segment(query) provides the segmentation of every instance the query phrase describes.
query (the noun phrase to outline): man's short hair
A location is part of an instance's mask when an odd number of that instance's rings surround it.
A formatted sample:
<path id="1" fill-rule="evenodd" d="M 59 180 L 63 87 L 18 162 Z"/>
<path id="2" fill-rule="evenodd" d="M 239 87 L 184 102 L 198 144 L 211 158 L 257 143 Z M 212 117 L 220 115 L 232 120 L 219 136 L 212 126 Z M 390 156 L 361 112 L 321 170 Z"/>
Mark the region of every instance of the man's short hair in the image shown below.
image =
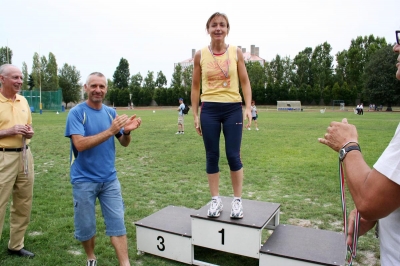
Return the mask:
<path id="1" fill-rule="evenodd" d="M 18 67 L 12 64 L 9 64 L 7 63 L 0 66 L 0 75 L 4 75 L 7 74 L 7 69 L 10 67 L 14 67 L 19 69 Z M 0 81 L 0 88 L 2 87 L 2 83 Z"/>
<path id="2" fill-rule="evenodd" d="M 10 64 L 4 64 L 0 66 L 0 75 L 4 75 L 6 73 L 6 69 L 10 67 L 13 67 L 18 68 L 17 66 Z"/>
<path id="3" fill-rule="evenodd" d="M 92 76 L 104 77 L 106 81 L 106 86 L 108 85 L 107 82 L 108 83 L 106 78 L 105 75 L 100 72 L 91 72 L 93 73 L 89 74 L 86 80 L 86 83 L 84 84 L 88 85 L 91 75 Z"/>

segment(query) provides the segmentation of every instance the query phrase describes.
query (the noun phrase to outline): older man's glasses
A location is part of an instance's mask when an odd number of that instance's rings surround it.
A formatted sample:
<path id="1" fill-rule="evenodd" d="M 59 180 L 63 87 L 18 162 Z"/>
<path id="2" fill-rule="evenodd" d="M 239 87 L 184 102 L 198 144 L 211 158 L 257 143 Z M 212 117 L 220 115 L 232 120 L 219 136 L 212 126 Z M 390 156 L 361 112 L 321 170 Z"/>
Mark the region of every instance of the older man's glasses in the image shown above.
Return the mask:
<path id="1" fill-rule="evenodd" d="M 396 40 L 398 45 L 400 45 L 400 30 L 398 31 L 396 31 Z"/>

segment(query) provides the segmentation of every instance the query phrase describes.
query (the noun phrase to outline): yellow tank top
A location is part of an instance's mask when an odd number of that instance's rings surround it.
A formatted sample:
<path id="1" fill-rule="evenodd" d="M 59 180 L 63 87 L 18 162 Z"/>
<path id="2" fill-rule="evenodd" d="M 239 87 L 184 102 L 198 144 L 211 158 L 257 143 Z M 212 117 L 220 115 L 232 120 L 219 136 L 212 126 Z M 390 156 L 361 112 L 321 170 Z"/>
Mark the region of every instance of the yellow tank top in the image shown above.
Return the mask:
<path id="1" fill-rule="evenodd" d="M 242 100 L 239 91 L 239 83 L 237 65 L 238 58 L 237 53 L 237 46 L 229 46 L 227 52 L 221 55 L 215 55 L 213 56 L 208 46 L 201 50 L 201 57 L 200 62 L 202 77 L 202 87 L 201 102 L 241 102 Z M 229 77 L 224 77 L 226 73 Z M 228 71 L 228 63 L 229 65 L 229 74 Z"/>

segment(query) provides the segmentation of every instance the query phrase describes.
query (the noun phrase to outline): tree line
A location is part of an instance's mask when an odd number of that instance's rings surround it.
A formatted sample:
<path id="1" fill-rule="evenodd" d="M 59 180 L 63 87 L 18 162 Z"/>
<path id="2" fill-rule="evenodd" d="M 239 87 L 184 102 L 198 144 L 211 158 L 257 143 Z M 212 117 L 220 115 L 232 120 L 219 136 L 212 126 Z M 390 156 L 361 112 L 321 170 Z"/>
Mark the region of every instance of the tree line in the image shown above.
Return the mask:
<path id="1" fill-rule="evenodd" d="M 332 49 L 330 44 L 326 42 L 317 46 L 313 49 L 309 47 L 298 53 L 293 59 L 278 55 L 272 60 L 262 65 L 250 62 L 245 64 L 248 71 L 254 98 L 258 104 L 275 104 L 279 100 L 300 100 L 302 104 L 323 105 L 331 105 L 334 100 L 343 100 L 346 105 L 354 105 L 358 103 L 382 105 L 387 105 L 390 111 L 390 106 L 399 104 L 400 94 L 400 82 L 395 78 L 396 68 L 395 64 L 398 55 L 392 52 L 393 44 L 387 44 L 385 39 L 370 35 L 353 39 L 350 44 L 349 49 L 341 51 L 335 54 L 337 64 L 333 65 L 334 59 L 330 53 Z"/>
<path id="2" fill-rule="evenodd" d="M 343 100 L 346 105 L 354 105 L 360 102 L 366 104 L 384 105 L 389 107 L 399 104 L 400 96 L 400 83 L 395 77 L 395 64 L 397 56 L 392 50 L 392 44 L 388 44 L 384 38 L 376 37 L 369 35 L 351 40 L 348 50 L 339 51 L 334 58 L 331 54 L 332 48 L 330 44 L 326 42 L 313 48 L 307 47 L 292 59 L 288 56 L 283 57 L 277 54 L 271 61 L 266 61 L 263 65 L 258 62 L 245 62 L 251 85 L 254 99 L 258 105 L 275 105 L 278 100 L 299 100 L 304 105 L 331 105 L 334 100 Z M 187 104 L 191 104 L 190 100 L 193 66 L 185 67 L 177 64 L 172 75 L 171 84 L 167 88 L 167 79 L 161 70 L 157 74 L 150 70 L 144 78 L 140 73 L 130 75 L 128 60 L 121 58 L 112 79 L 108 79 L 108 93 L 106 99 L 110 105 L 119 106 L 126 106 L 132 104 L 136 106 L 147 106 L 153 104 L 166 106 L 176 105 L 178 98 L 182 97 Z M 24 78 L 23 90 L 55 90 L 61 86 L 63 99 L 66 104 L 79 102 L 81 98 L 80 72 L 75 67 L 65 63 L 62 68 L 58 68 L 55 55 L 51 51 L 47 57 L 34 53 L 32 71 L 28 73 L 27 64 L 23 62 L 22 70 Z M 12 50 L 7 47 L 0 47 L 0 65 L 7 62 L 12 63 Z"/>

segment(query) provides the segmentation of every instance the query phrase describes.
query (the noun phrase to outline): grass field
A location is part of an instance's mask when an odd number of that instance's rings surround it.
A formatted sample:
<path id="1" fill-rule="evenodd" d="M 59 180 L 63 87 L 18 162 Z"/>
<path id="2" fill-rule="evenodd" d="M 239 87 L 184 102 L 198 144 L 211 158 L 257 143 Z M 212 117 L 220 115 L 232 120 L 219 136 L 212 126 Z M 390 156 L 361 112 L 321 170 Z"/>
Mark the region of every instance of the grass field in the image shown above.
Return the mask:
<path id="1" fill-rule="evenodd" d="M 343 231 L 338 172 L 337 154 L 317 141 L 317 137 L 322 137 L 331 120 L 340 121 L 344 116 L 358 128 L 360 145 L 367 163 L 372 166 L 390 141 L 400 120 L 400 112 L 367 112 L 361 117 L 352 112 L 326 111 L 323 115 L 317 110 L 306 109 L 302 112 L 277 112 L 272 109 L 259 107 L 259 131 L 243 131 L 242 154 L 245 176 L 242 198 L 281 204 L 280 223 L 291 224 L 340 232 Z M 135 222 L 142 219 L 167 206 L 172 205 L 198 209 L 205 205 L 210 198 L 205 171 L 205 154 L 202 141 L 193 128 L 192 111 L 185 118 L 185 135 L 177 135 L 177 111 L 173 108 L 156 108 L 154 114 L 152 109 L 118 110 L 118 113 L 136 114 L 142 118 L 142 127 L 132 134 L 132 142 L 128 148 L 117 145 L 116 169 L 122 186 L 126 210 L 125 216 L 129 242 L 129 253 L 132 265 L 181 265 L 180 263 L 147 254 L 137 256 Z M 69 139 L 64 137 L 66 113 L 45 112 L 41 115 L 34 112 L 33 119 L 35 133 L 31 146 L 35 161 L 35 180 L 33 210 L 25 241 L 26 248 L 37 254 L 32 260 L 7 256 L 7 250 L 9 234 L 9 220 L 7 215 L 0 244 L 0 266 L 25 265 L 85 265 L 86 256 L 79 242 L 73 238 L 73 211 L 71 185 L 69 179 Z M 103 220 L 98 210 L 96 250 L 99 265 L 118 265 L 114 251 L 105 232 Z M 360 238 L 357 262 L 361 265 L 379 265 L 379 244 L 371 232 Z M 200 248 L 198 252 L 207 261 L 224 265 L 258 265 L 258 260 L 220 253 Z M 231 196 L 232 192 L 229 176 L 229 170 L 224 151 L 220 161 L 221 174 L 220 195 Z M 348 209 L 353 207 L 349 193 L 347 193 Z M 221 140 L 221 150 L 225 146 Z"/>

